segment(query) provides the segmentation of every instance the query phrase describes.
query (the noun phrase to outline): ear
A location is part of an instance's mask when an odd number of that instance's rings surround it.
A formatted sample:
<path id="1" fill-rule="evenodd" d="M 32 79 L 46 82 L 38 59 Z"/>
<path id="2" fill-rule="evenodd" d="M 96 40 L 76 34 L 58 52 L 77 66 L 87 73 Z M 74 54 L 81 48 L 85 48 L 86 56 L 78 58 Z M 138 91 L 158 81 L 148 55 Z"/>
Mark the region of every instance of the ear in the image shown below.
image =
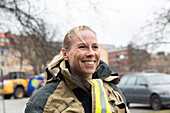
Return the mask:
<path id="1" fill-rule="evenodd" d="M 68 58 L 67 54 L 66 49 L 62 48 L 62 52 L 64 60 L 68 60 Z"/>

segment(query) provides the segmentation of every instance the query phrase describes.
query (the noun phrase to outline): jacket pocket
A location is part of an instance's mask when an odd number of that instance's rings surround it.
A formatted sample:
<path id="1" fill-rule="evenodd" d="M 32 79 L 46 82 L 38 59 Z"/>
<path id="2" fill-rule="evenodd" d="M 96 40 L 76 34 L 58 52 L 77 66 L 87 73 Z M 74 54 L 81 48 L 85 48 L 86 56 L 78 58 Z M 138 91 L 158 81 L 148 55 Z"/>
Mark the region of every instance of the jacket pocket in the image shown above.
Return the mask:
<path id="1" fill-rule="evenodd" d="M 70 98 L 65 99 L 65 101 L 58 107 L 57 108 L 58 113 L 64 112 L 63 111 L 67 108 L 68 108 L 73 101 L 75 101 L 74 98 L 70 97 Z"/>
<path id="2" fill-rule="evenodd" d="M 111 109 L 113 112 L 114 113 L 125 113 L 125 110 L 126 106 L 123 101 L 119 94 L 119 92 L 118 94 L 115 90 L 114 92 L 108 92 L 111 94 L 108 96 L 108 100 L 110 104 Z"/>
<path id="3" fill-rule="evenodd" d="M 82 106 L 81 102 L 77 102 L 73 97 L 68 97 L 70 98 L 55 98 L 55 99 L 53 98 L 52 100 L 49 108 L 48 111 L 44 112 L 47 113 L 83 113 L 84 111 L 84 110 Z"/>

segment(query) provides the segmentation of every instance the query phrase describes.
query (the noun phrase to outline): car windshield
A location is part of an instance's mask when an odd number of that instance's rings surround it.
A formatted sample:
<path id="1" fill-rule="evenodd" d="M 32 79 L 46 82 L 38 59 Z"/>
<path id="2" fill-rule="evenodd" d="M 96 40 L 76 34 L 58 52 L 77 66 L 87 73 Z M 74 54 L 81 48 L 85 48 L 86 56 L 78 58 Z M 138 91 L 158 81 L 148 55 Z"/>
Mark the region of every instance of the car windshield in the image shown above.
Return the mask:
<path id="1" fill-rule="evenodd" d="M 167 75 L 154 75 L 152 76 L 148 76 L 147 78 L 149 82 L 151 85 L 164 84 L 170 84 L 170 74 L 169 76 Z"/>

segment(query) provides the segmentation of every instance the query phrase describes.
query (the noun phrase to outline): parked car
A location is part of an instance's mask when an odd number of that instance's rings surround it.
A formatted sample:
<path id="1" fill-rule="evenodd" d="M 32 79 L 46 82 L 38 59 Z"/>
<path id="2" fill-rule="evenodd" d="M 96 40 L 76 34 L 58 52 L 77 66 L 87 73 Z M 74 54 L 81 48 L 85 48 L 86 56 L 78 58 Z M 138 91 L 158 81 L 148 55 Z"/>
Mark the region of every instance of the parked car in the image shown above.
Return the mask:
<path id="1" fill-rule="evenodd" d="M 127 104 L 129 105 L 131 103 L 136 103 L 151 104 L 149 105 L 153 108 L 151 109 L 157 110 L 161 109 L 163 106 L 170 105 L 170 75 L 162 73 L 138 73 L 134 74 L 124 75 L 120 80 L 120 84 L 119 82 L 118 86 L 125 96 L 127 100 Z"/>
<path id="2" fill-rule="evenodd" d="M 10 99 L 11 97 L 12 96 L 17 99 L 24 98 L 22 97 L 27 96 L 27 93 L 28 75 L 25 70 L 12 70 L 14 71 L 9 71 L 8 74 L 3 77 L 3 83 L 1 79 L 0 86 L 0 95 L 3 95 L 3 98 L 6 99 Z"/>

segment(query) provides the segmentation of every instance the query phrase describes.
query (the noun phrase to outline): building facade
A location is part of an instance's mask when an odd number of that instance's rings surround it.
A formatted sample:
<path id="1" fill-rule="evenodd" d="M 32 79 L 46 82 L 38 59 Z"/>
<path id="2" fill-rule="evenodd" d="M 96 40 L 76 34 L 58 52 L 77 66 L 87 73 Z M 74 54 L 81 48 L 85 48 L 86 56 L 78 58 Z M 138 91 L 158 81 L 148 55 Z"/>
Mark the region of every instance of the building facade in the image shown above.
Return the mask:
<path id="1" fill-rule="evenodd" d="M 22 69 L 28 71 L 32 70 L 32 68 L 26 60 L 22 62 L 22 66 L 21 68 L 20 62 L 20 58 L 19 60 L 20 53 L 16 51 L 13 50 L 10 46 L 10 41 L 8 37 L 5 37 L 7 36 L 3 33 L 0 33 L 0 69 L 3 69 L 4 74 L 8 73 L 8 71 L 14 70 L 18 70 L 22 68 Z"/>
<path id="2" fill-rule="evenodd" d="M 129 70 L 129 60 L 128 49 L 126 48 L 116 48 L 112 49 L 108 49 L 108 57 L 109 65 L 113 72 L 128 72 Z"/>
<path id="3" fill-rule="evenodd" d="M 170 58 L 170 57 L 166 56 L 166 58 L 162 59 L 162 57 L 157 57 L 156 59 L 152 57 L 154 55 L 149 54 L 146 50 L 138 49 L 119 48 L 115 48 L 113 49 L 108 49 L 108 57 L 109 65 L 111 68 L 113 72 L 125 73 L 132 72 L 140 72 L 148 70 L 158 71 L 159 72 L 170 73 L 170 60 L 167 58 Z"/>

